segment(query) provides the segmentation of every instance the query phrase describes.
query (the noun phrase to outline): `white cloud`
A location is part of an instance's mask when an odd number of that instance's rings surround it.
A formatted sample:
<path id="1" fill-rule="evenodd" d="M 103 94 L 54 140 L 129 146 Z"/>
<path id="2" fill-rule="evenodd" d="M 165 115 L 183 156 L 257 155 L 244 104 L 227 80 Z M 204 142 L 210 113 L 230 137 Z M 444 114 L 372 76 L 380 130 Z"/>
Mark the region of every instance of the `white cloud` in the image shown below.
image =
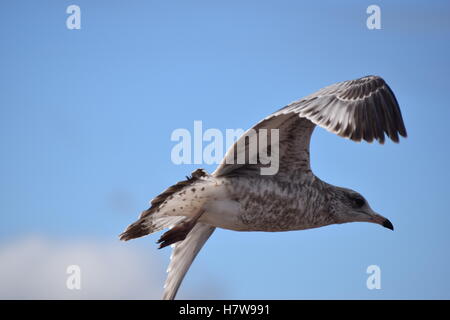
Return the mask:
<path id="1" fill-rule="evenodd" d="M 102 242 L 98 240 L 79 242 L 64 242 L 36 237 L 28 238 L 0 245 L 0 299 L 159 299 L 162 294 L 162 289 L 165 278 L 166 262 L 149 250 L 138 249 L 120 243 L 114 244 Z M 67 277 L 66 270 L 69 265 L 78 265 L 81 269 L 81 290 L 69 290 L 66 285 Z M 181 298 L 207 297 L 204 289 L 208 291 L 213 288 L 205 288 L 205 284 L 199 284 L 203 289 L 201 293 L 196 290 L 183 290 L 184 294 L 180 295 Z M 214 289 L 211 296 L 217 296 Z"/>

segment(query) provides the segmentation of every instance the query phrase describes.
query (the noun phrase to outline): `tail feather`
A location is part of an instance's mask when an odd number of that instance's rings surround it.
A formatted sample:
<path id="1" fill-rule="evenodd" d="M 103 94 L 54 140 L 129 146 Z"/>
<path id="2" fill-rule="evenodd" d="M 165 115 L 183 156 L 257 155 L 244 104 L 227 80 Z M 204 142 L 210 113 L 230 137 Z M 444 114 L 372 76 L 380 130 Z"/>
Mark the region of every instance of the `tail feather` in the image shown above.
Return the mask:
<path id="1" fill-rule="evenodd" d="M 181 181 L 167 189 L 151 201 L 151 205 L 150 208 L 142 212 L 139 218 L 139 220 L 130 225 L 123 233 L 119 235 L 120 240 L 126 241 L 132 239 L 144 236 L 161 230 L 167 228 L 169 228 L 185 219 L 185 216 L 174 216 L 166 213 L 162 208 L 166 202 L 173 198 L 174 194 L 193 184 L 208 174 L 202 169 L 198 169 L 193 171 L 190 177 L 186 177 L 186 180 Z"/>
<path id="2" fill-rule="evenodd" d="M 119 236 L 120 240 L 126 241 L 144 236 L 162 230 L 166 228 L 170 228 L 175 225 L 187 218 L 183 216 L 162 216 L 154 215 L 141 218 L 137 221 L 128 226 L 126 230 Z"/>
<path id="3" fill-rule="evenodd" d="M 194 221 L 187 220 L 187 221 L 180 223 L 176 225 L 168 231 L 164 233 L 161 237 L 156 243 L 160 244 L 159 249 L 161 249 L 165 247 L 175 243 L 183 240 L 187 237 L 188 233 L 192 230 L 195 225 L 196 222 Z"/>
<path id="4" fill-rule="evenodd" d="M 144 236 L 150 233 L 147 227 L 143 224 L 141 220 L 139 220 L 133 223 L 134 224 L 129 225 L 125 231 L 119 235 L 119 239 L 123 241 L 126 241 Z"/>

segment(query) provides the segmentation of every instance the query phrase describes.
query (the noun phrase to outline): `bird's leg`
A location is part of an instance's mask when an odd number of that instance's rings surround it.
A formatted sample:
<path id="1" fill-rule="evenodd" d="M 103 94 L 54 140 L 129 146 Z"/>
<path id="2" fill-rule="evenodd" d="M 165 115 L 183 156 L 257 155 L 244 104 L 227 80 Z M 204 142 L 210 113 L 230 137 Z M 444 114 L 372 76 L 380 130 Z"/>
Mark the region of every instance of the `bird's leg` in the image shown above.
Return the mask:
<path id="1" fill-rule="evenodd" d="M 188 234 L 196 224 L 198 220 L 205 211 L 201 209 L 191 218 L 187 219 L 171 228 L 169 231 L 165 232 L 157 242 L 160 244 L 159 249 L 163 248 L 174 243 L 184 240 Z"/>

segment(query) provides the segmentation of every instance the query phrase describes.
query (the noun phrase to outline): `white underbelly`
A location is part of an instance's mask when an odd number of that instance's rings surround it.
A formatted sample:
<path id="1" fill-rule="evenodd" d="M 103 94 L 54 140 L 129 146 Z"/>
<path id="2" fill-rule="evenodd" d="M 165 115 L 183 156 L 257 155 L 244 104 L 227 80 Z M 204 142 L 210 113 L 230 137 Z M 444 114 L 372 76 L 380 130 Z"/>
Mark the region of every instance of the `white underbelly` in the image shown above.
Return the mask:
<path id="1" fill-rule="evenodd" d="M 243 231 L 247 229 L 247 226 L 243 224 L 240 218 L 240 204 L 236 201 L 228 199 L 221 200 L 210 201 L 204 205 L 205 212 L 200 219 L 200 221 L 214 226 L 226 229 L 238 231 Z"/>

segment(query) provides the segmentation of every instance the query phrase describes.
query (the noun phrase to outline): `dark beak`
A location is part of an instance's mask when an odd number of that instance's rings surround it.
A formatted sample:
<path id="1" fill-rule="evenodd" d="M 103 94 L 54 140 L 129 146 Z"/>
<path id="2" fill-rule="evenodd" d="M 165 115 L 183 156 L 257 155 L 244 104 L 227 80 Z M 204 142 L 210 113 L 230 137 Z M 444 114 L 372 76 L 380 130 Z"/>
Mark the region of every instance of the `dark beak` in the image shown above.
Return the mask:
<path id="1" fill-rule="evenodd" d="M 387 219 L 386 218 L 382 224 L 382 226 L 391 230 L 394 230 L 394 227 L 392 223 Z"/>

